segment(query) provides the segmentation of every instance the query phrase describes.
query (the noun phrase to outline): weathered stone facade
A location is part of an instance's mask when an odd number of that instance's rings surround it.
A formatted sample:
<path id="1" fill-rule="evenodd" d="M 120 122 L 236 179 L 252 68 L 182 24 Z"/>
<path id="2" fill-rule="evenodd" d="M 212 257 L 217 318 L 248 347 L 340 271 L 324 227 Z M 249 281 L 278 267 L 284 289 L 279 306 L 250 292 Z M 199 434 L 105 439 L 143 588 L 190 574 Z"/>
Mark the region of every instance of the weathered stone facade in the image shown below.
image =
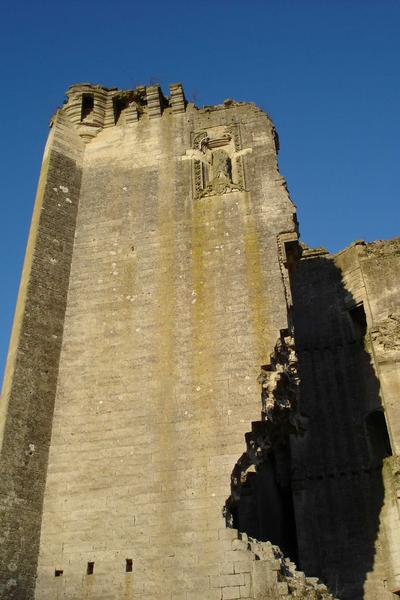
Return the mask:
<path id="1" fill-rule="evenodd" d="M 0 597 L 9 600 L 233 600 L 394 598 L 400 587 L 399 499 L 400 383 L 397 365 L 400 355 L 398 278 L 400 241 L 355 244 L 335 256 L 299 245 L 295 209 L 277 167 L 277 135 L 269 118 L 253 104 L 230 101 L 200 109 L 186 102 L 181 85 L 172 84 L 167 98 L 156 85 L 125 91 L 84 84 L 70 87 L 65 105 L 55 113 L 44 159 L 15 318 L 2 395 L 0 425 L 2 446 L 0 492 L 1 528 Z"/>

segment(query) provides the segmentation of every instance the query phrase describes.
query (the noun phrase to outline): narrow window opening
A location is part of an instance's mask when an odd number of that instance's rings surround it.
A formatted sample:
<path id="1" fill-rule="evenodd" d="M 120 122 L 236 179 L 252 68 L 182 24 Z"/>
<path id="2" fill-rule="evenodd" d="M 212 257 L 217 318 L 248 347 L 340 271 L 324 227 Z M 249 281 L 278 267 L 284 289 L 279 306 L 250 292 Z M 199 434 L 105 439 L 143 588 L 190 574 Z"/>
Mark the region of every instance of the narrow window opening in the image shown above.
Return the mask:
<path id="1" fill-rule="evenodd" d="M 84 93 L 82 96 L 81 118 L 81 121 L 88 117 L 89 114 L 93 111 L 94 107 L 94 98 L 93 94 Z"/>
<path id="2" fill-rule="evenodd" d="M 113 107 L 114 119 L 114 123 L 117 124 L 121 115 L 121 112 L 127 107 L 127 103 L 126 99 L 117 96 L 113 98 Z"/>
<path id="3" fill-rule="evenodd" d="M 87 575 L 92 575 L 94 572 L 94 562 L 88 562 L 87 565 Z"/>
<path id="4" fill-rule="evenodd" d="M 126 560 L 126 572 L 132 572 L 133 570 L 133 560 L 128 558 Z"/>
<path id="5" fill-rule="evenodd" d="M 301 254 L 301 250 L 299 244 L 297 240 L 293 240 L 295 241 L 284 242 L 285 255 L 286 261 L 286 265 L 290 275 L 295 267 L 299 259 Z"/>
<path id="6" fill-rule="evenodd" d="M 368 415 L 366 418 L 366 425 L 371 453 L 374 459 L 379 462 L 383 460 L 384 458 L 392 455 L 392 450 L 384 413 L 382 410 L 376 410 Z"/>
<path id="7" fill-rule="evenodd" d="M 59 569 L 55 569 L 55 577 L 59 577 L 63 575 L 63 570 Z"/>
<path id="8" fill-rule="evenodd" d="M 367 323 L 365 311 L 363 304 L 364 303 L 360 303 L 360 304 L 349 310 L 349 315 L 351 319 L 354 331 L 355 339 L 359 340 L 364 338 L 366 334 L 367 330 Z"/>

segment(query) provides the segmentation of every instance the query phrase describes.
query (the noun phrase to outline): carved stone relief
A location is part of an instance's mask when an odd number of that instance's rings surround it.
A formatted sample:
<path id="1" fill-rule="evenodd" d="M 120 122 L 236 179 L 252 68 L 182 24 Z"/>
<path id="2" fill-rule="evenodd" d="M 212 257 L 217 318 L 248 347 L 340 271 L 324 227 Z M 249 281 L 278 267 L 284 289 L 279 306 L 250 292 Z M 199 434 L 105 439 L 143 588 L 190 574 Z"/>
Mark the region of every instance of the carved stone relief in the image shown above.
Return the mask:
<path id="1" fill-rule="evenodd" d="M 215 127 L 195 133 L 192 138 L 192 148 L 186 153 L 186 157 L 192 159 L 193 186 L 193 194 L 195 198 L 225 194 L 231 192 L 244 190 L 244 173 L 242 155 L 247 152 L 241 149 L 240 133 L 238 125 L 234 124 L 226 127 Z"/>

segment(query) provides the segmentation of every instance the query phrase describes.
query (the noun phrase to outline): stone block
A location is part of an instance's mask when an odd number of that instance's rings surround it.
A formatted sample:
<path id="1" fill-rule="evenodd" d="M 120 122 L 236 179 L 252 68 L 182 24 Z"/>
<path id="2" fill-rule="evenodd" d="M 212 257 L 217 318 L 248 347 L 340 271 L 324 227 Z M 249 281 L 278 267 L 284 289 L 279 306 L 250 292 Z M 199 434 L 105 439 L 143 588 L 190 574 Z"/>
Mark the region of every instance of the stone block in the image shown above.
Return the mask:
<path id="1" fill-rule="evenodd" d="M 245 584 L 245 579 L 243 574 L 227 574 L 225 575 L 214 576 L 210 578 L 210 584 L 212 588 L 225 587 L 231 587 L 243 585 Z"/>
<path id="2" fill-rule="evenodd" d="M 240 599 L 240 588 L 238 587 L 225 587 L 223 588 L 222 589 L 222 600 L 235 600 Z"/>

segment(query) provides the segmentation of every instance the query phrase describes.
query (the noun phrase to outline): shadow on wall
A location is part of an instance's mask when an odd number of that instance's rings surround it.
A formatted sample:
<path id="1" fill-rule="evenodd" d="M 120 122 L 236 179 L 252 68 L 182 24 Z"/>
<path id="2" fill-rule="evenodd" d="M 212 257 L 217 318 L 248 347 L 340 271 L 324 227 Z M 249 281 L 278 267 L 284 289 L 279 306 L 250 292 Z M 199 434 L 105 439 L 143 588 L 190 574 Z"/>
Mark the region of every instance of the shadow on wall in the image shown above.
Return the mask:
<path id="1" fill-rule="evenodd" d="M 297 545 L 291 483 L 290 435 L 299 435 L 303 429 L 298 410 L 299 390 L 297 370 L 297 359 L 294 349 L 294 341 L 288 330 L 282 330 L 268 365 L 262 367 L 259 380 L 262 385 L 262 409 L 261 420 L 252 423 L 252 430 L 246 434 L 246 451 L 237 462 L 231 475 L 231 494 L 225 505 L 225 514 L 228 525 L 259 541 L 268 541 L 280 547 L 284 554 L 297 561 Z"/>
<path id="2" fill-rule="evenodd" d="M 379 393 L 379 385 L 372 363 L 366 317 L 362 303 L 357 304 L 342 284 L 341 272 L 329 256 L 309 252 L 300 262 L 292 278 L 294 310 L 294 323 L 300 394 L 298 401 L 291 400 L 285 405 L 280 397 L 273 413 L 266 411 L 264 388 L 262 420 L 252 424 L 252 431 L 246 435 L 247 449 L 235 466 L 232 475 L 231 495 L 225 505 L 227 524 L 261 541 L 269 541 L 278 546 L 310 576 L 320 577 L 340 600 L 382 599 L 392 597 L 385 586 L 388 575 L 385 571 L 385 539 L 379 528 L 384 496 L 382 469 L 384 458 L 392 454 Z M 285 365 L 277 370 L 285 372 Z"/>
<path id="3" fill-rule="evenodd" d="M 231 477 L 231 495 L 225 504 L 225 513 L 227 520 L 227 525 L 247 534 L 251 538 L 262 542 L 269 541 L 274 545 L 279 546 L 284 555 L 297 562 L 298 556 L 296 532 L 290 475 L 290 459 L 288 455 L 289 447 L 283 441 L 273 448 L 259 441 L 268 439 L 268 434 L 263 426 L 265 422 L 254 422 L 253 431 L 247 435 L 253 447 L 254 431 L 258 439 L 256 460 L 251 459 L 252 451 L 248 450 L 244 453 L 236 464 Z"/>

